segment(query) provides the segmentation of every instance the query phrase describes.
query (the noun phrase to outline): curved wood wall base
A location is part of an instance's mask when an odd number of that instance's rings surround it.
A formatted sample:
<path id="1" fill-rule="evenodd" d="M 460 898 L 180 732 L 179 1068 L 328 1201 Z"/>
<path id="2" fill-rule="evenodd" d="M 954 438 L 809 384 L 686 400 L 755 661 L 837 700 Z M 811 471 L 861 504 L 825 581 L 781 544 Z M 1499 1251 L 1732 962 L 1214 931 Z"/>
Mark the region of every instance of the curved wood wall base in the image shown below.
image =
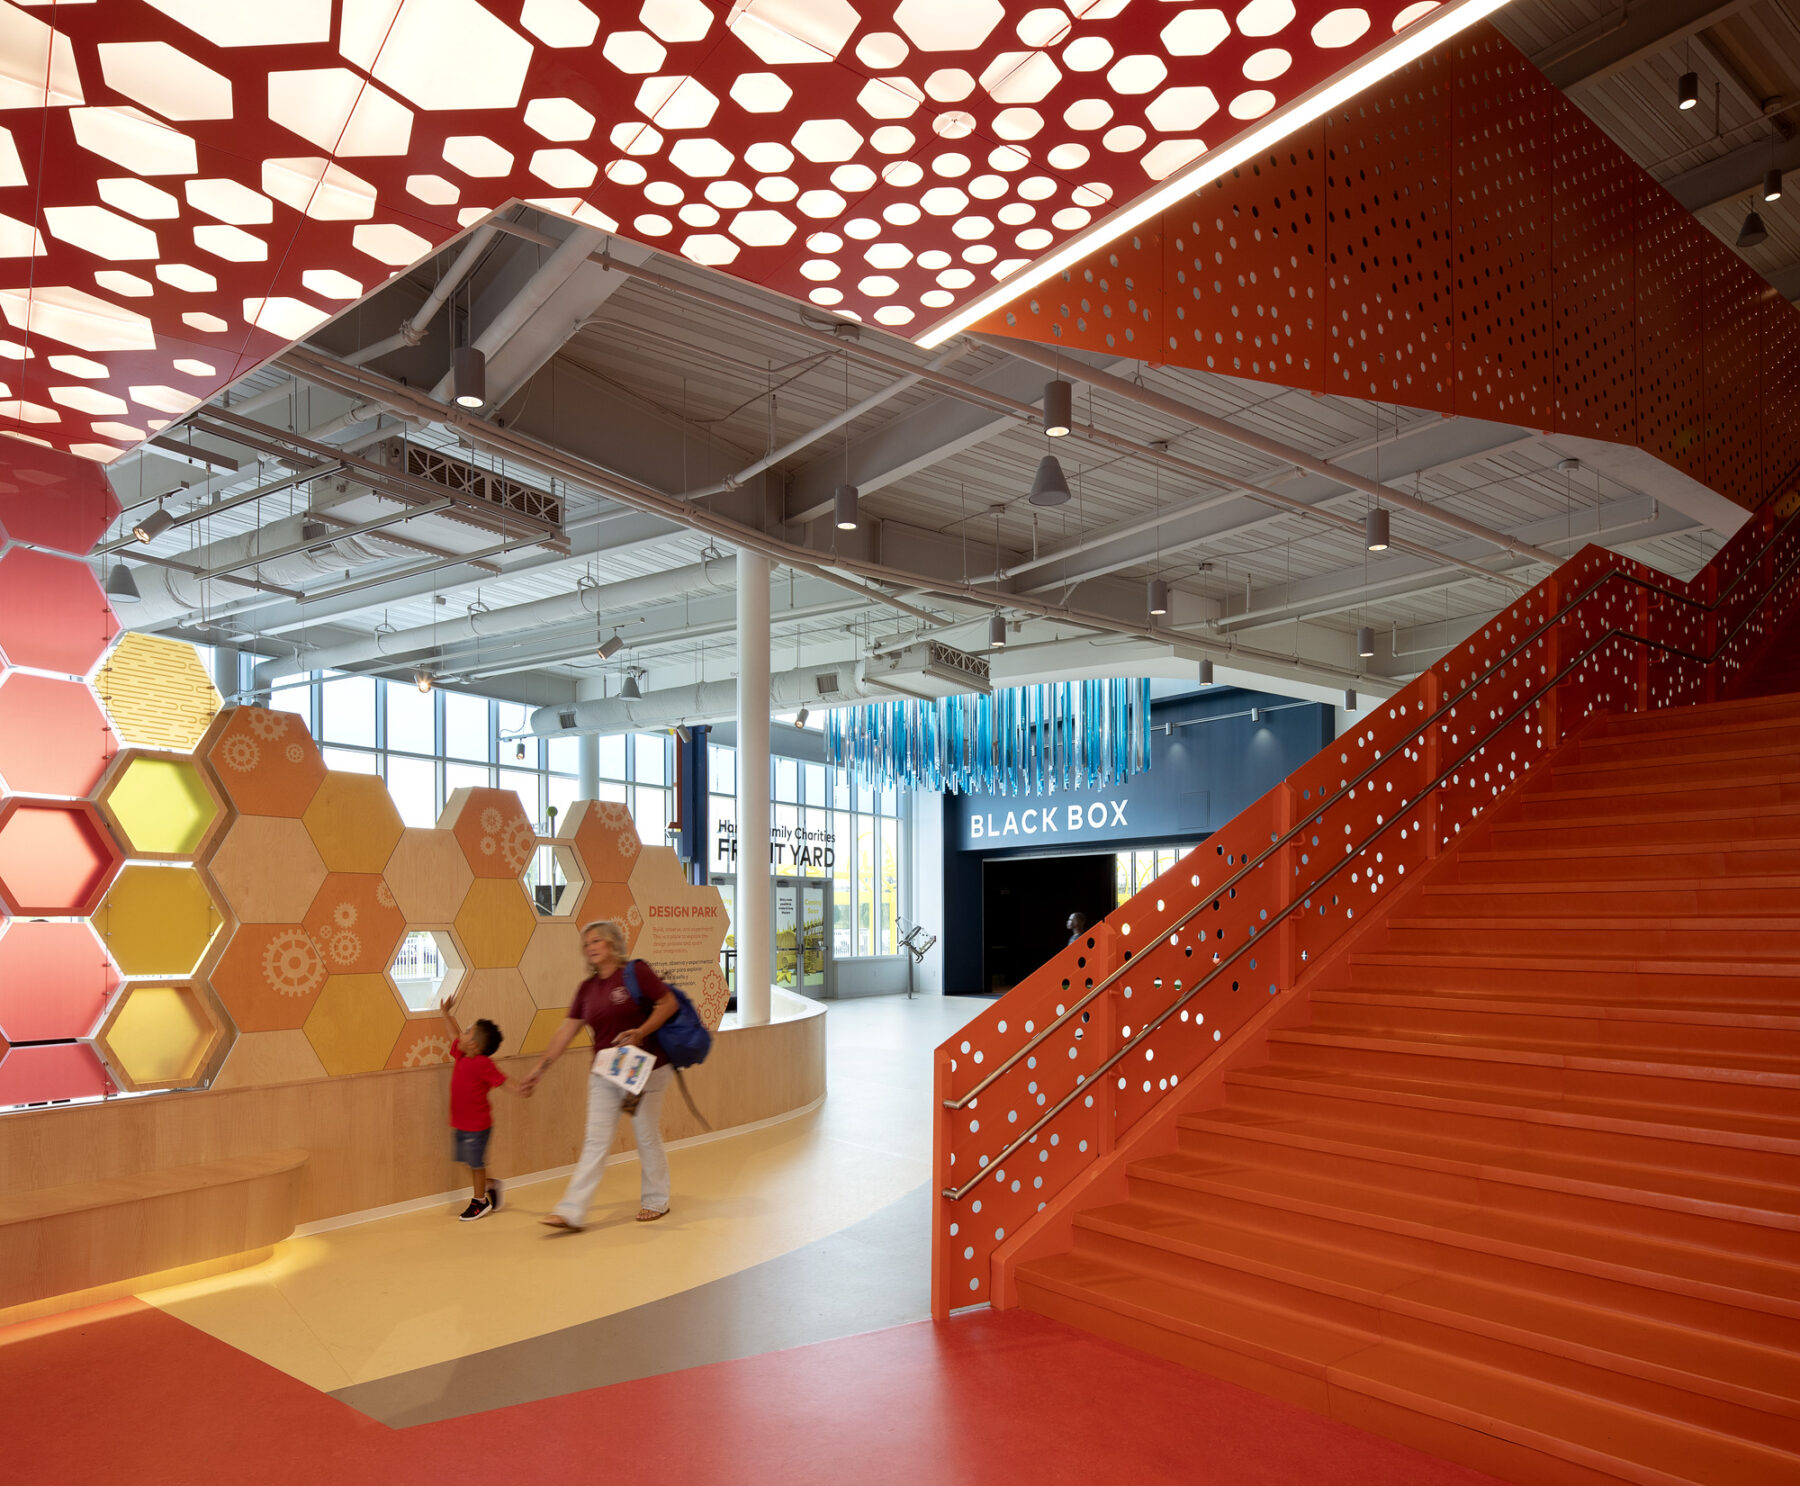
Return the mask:
<path id="1" fill-rule="evenodd" d="M 429 1196 L 459 1187 L 467 1173 L 453 1161 L 448 1120 L 448 1066 L 24 1112 L 0 1120 L 0 1169 L 8 1172 L 8 1192 L 0 1204 L 0 1310 L 229 1255 L 268 1247 L 300 1226 Z M 778 1117 L 812 1105 L 826 1093 L 824 1007 L 776 989 L 774 1019 L 767 1025 L 720 1030 L 707 1063 L 685 1075 L 695 1102 L 718 1133 Z M 497 1092 L 489 1167 L 498 1176 L 547 1170 L 575 1161 L 585 1124 L 587 1055 L 574 1049 L 551 1070 L 531 1100 Z M 678 1095 L 664 1101 L 663 1133 L 671 1142 L 705 1133 Z M 516 1080 L 535 1059 L 501 1059 L 502 1070 Z"/>

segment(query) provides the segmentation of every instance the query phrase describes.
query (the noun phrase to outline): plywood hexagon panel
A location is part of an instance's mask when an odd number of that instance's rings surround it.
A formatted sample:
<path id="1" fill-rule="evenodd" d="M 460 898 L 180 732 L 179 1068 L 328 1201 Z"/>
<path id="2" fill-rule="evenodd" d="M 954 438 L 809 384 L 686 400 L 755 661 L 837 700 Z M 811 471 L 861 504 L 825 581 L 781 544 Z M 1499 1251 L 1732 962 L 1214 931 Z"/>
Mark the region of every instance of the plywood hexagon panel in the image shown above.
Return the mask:
<path id="1" fill-rule="evenodd" d="M 449 831 L 421 828 L 406 828 L 383 870 L 387 883 L 410 928 L 447 926 L 454 921 L 473 880 L 473 873 L 459 843 Z"/>
<path id="2" fill-rule="evenodd" d="M 492 1021 L 502 1032 L 503 1040 L 497 1056 L 518 1055 L 538 1011 L 518 971 L 509 969 L 477 969 L 469 973 L 457 1002 L 456 1013 L 459 1023 L 466 1028 L 482 1018 Z"/>
<path id="3" fill-rule="evenodd" d="M 112 1081 L 91 1044 L 82 1042 L 13 1047 L 0 1054 L 0 1107 L 103 1097 L 113 1089 Z"/>
<path id="4" fill-rule="evenodd" d="M 94 675 L 93 687 L 123 741 L 135 746 L 185 752 L 193 752 L 222 706 L 221 699 L 192 645 L 150 634 L 127 632 Z"/>
<path id="5" fill-rule="evenodd" d="M 119 999 L 98 1038 L 105 1056 L 126 1088 L 137 1091 L 191 1086 L 204 1069 L 215 1046 L 223 1034 L 203 996 L 190 984 L 133 984 Z"/>
<path id="6" fill-rule="evenodd" d="M 590 884 L 627 882 L 642 848 L 632 817 L 624 803 L 606 801 L 579 801 L 558 828 L 558 838 L 573 841 L 585 876 Z"/>
<path id="7" fill-rule="evenodd" d="M 325 1068 L 302 1030 L 245 1033 L 238 1036 L 210 1087 L 215 1090 L 304 1082 L 326 1077 Z"/>
<path id="8" fill-rule="evenodd" d="M 406 920 L 396 905 L 393 894 L 381 874 L 333 872 L 325 878 L 302 924 L 317 945 L 331 975 L 380 972 L 387 968 L 407 930 Z"/>
<path id="9" fill-rule="evenodd" d="M 331 975 L 307 1018 L 304 1030 L 327 1073 L 334 1077 L 384 1068 L 406 1020 L 399 998 L 385 974 Z"/>
<path id="10" fill-rule="evenodd" d="M 119 975 L 87 922 L 15 921 L 0 934 L 0 1036 L 11 1043 L 56 1041 L 86 1037 L 94 1030 L 119 984 Z"/>
<path id="11" fill-rule="evenodd" d="M 286 713 L 259 708 L 239 707 L 224 710 L 215 718 L 199 748 L 227 798 L 243 814 L 302 817 L 325 777 L 326 768 L 315 744 L 299 720 Z"/>
<path id="12" fill-rule="evenodd" d="M 384 781 L 378 776 L 332 771 L 325 776 L 302 818 L 327 868 L 334 872 L 381 873 L 402 836 L 404 827 Z"/>
<path id="13" fill-rule="evenodd" d="M 129 976 L 186 977 L 193 972 L 221 925 L 221 915 L 199 873 L 192 867 L 132 864 L 122 869 L 93 918 L 94 926 L 115 962 Z"/>
<path id="14" fill-rule="evenodd" d="M 571 922 L 541 921 L 535 930 L 520 962 L 520 971 L 526 987 L 536 1006 L 544 1008 L 565 1008 L 573 1002 L 576 990 L 590 972 L 583 957 L 580 928 Z"/>
<path id="15" fill-rule="evenodd" d="M 471 887 L 455 921 L 456 934 L 465 951 L 470 970 L 517 968 L 539 921 L 536 909 L 521 885 L 515 879 L 477 879 Z"/>
<path id="16" fill-rule="evenodd" d="M 298 1029 L 304 1025 L 329 976 L 325 960 L 316 943 L 299 923 L 239 924 L 207 976 L 215 993 L 241 1032 L 258 1032 Z"/>
<path id="17" fill-rule="evenodd" d="M 0 782 L 13 793 L 80 797 L 91 791 L 117 751 L 118 742 L 86 683 L 15 672 L 0 679 Z M 0 606 L 11 605 L 13 598 L 0 587 Z"/>
<path id="18" fill-rule="evenodd" d="M 29 801 L 16 798 L 0 801 L 0 902 L 14 917 L 86 917 L 92 914 L 121 865 L 122 857 L 96 807 L 90 802 Z"/>
<path id="19" fill-rule="evenodd" d="M 297 923 L 305 916 L 328 873 L 302 821 L 295 817 L 238 816 L 227 829 L 207 865 L 224 902 L 234 918 L 245 923 Z"/>
<path id="20" fill-rule="evenodd" d="M 177 860 L 199 856 L 224 819 L 225 804 L 205 773 L 191 756 L 132 749 L 116 758 L 96 801 L 131 857 L 155 860 Z"/>
<path id="21" fill-rule="evenodd" d="M 0 557 L 0 592 L 7 596 L 0 608 L 0 651 L 11 664 L 64 674 L 86 676 L 120 628 L 101 589 L 84 561 L 16 546 Z"/>
<path id="22" fill-rule="evenodd" d="M 536 848 L 536 833 L 518 795 L 510 790 L 480 787 L 462 787 L 452 794 L 439 821 L 439 829 L 450 829 L 461 848 L 475 877 L 517 877 L 525 871 Z"/>

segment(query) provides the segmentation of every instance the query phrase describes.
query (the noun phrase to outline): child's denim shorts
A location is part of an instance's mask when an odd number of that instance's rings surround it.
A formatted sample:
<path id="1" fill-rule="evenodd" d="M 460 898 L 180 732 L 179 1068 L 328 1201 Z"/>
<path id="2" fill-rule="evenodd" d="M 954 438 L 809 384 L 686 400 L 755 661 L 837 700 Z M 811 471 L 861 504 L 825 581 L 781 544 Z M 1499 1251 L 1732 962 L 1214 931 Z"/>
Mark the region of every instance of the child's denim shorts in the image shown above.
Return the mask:
<path id="1" fill-rule="evenodd" d="M 491 1133 L 491 1128 L 473 1131 L 455 1129 L 455 1160 L 472 1168 L 485 1167 L 485 1154 Z"/>

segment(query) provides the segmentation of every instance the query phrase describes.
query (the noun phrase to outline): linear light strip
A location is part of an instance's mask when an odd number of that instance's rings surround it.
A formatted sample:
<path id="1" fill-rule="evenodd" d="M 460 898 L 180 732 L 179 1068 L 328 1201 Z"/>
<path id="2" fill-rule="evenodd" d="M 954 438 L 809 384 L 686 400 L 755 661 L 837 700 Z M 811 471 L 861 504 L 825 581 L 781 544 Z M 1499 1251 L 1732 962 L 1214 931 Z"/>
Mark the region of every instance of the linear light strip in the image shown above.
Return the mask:
<path id="1" fill-rule="evenodd" d="M 1065 242 L 1061 247 L 980 295 L 914 339 L 921 348 L 930 350 L 1156 215 L 1167 207 L 1255 156 L 1502 8 L 1509 0 L 1451 0 L 1363 58 L 1356 66 L 1316 86 L 1215 151 L 1209 152 L 1120 211 Z"/>

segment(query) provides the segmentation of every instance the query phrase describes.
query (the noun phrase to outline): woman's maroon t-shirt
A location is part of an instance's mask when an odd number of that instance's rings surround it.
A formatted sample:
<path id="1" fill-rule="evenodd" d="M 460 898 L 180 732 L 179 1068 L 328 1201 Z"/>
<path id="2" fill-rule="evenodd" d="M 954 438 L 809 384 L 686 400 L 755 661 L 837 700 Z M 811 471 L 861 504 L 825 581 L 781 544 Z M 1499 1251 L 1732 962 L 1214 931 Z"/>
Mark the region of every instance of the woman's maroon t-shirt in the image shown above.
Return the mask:
<path id="1" fill-rule="evenodd" d="M 452 1042 L 453 1065 L 450 1093 L 450 1124 L 457 1130 L 478 1131 L 492 1128 L 492 1119 L 488 1091 L 505 1083 L 506 1078 L 487 1055 L 466 1055 L 458 1043 Z"/>
<path id="2" fill-rule="evenodd" d="M 569 1009 L 568 1015 L 586 1023 L 591 1030 L 595 1049 L 609 1048 L 620 1033 L 637 1028 L 648 1018 L 651 1004 L 668 995 L 668 987 L 646 962 L 634 961 L 637 990 L 646 1003 L 641 1007 L 626 986 L 622 966 L 603 979 L 594 975 L 582 983 Z M 657 1067 L 663 1063 L 662 1050 L 654 1034 L 644 1042 L 644 1048 L 655 1056 Z"/>

